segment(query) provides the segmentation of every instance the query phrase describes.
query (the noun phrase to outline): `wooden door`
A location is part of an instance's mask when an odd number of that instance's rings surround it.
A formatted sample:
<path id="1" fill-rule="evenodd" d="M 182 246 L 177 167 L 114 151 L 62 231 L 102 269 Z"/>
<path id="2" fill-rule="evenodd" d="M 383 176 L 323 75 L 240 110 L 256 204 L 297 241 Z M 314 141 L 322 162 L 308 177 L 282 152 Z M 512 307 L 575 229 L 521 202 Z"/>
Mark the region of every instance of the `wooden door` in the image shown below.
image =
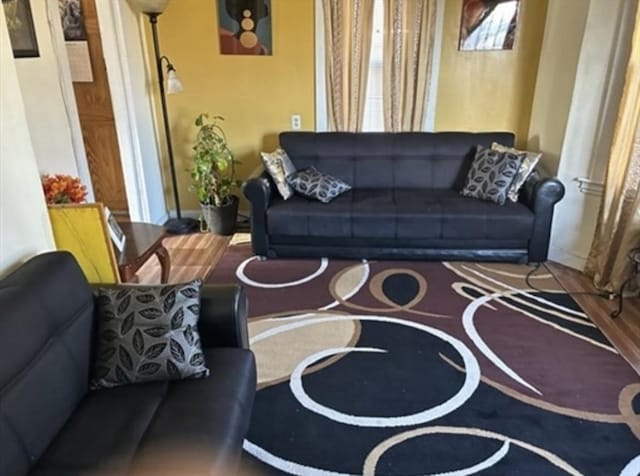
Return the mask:
<path id="1" fill-rule="evenodd" d="M 104 203 L 115 213 L 128 214 L 128 207 L 117 134 L 106 69 L 104 61 L 98 21 L 95 0 L 80 0 L 89 47 L 93 77 L 93 82 L 74 82 L 74 89 L 91 178 L 96 201 Z"/>

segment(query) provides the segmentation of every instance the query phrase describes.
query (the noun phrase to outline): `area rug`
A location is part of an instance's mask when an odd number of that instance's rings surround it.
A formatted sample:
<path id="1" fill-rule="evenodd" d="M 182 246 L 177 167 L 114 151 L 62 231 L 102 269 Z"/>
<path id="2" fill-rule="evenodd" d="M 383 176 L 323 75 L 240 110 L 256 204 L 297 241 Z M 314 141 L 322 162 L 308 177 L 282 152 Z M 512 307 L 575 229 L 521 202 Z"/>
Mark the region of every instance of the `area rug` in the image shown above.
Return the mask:
<path id="1" fill-rule="evenodd" d="M 524 265 L 503 264 L 279 259 L 260 261 L 251 256 L 250 246 L 241 243 L 230 247 L 207 281 L 211 283 L 239 282 L 244 286 L 249 297 L 251 346 L 257 358 L 259 385 L 250 430 L 244 445 L 246 474 L 342 475 L 507 474 L 530 475 L 637 475 L 640 471 L 640 379 L 544 267 L 529 280 L 538 290 L 527 287 L 524 278 L 531 268 Z"/>

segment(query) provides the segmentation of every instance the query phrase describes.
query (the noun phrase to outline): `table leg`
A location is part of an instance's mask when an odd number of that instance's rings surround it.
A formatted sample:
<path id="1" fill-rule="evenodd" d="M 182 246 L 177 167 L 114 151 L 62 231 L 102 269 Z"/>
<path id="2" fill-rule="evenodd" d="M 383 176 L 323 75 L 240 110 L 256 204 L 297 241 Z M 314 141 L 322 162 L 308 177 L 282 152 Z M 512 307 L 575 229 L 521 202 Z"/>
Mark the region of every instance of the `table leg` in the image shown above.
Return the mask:
<path id="1" fill-rule="evenodd" d="M 161 283 L 164 284 L 168 283 L 169 278 L 170 274 L 170 269 L 171 265 L 169 252 L 162 244 L 154 251 L 159 260 L 161 268 Z"/>

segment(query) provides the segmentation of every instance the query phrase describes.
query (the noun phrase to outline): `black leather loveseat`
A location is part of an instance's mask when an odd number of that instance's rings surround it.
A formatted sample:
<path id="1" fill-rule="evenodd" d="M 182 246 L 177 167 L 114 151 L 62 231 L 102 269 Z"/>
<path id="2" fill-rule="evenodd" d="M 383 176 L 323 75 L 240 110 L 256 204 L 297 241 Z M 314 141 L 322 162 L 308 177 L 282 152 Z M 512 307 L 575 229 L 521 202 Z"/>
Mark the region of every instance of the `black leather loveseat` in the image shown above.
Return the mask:
<path id="1" fill-rule="evenodd" d="M 520 261 L 538 262 L 546 260 L 554 205 L 564 196 L 564 186 L 555 178 L 542 179 L 537 171 L 521 190 L 518 203 L 509 202 L 502 206 L 491 202 L 464 197 L 459 194 L 478 145 L 490 147 L 493 141 L 509 146 L 513 146 L 514 136 L 510 133 L 475 133 L 453 132 L 431 133 L 335 133 L 285 132 L 280 135 L 280 143 L 298 170 L 311 166 L 343 180 L 354 188 L 326 204 L 296 196 L 284 201 L 267 173 L 250 179 L 244 184 L 244 192 L 251 204 L 251 229 L 253 250 L 256 255 L 267 257 L 302 256 L 322 256 L 348 258 L 389 258 L 408 259 Z"/>
<path id="2" fill-rule="evenodd" d="M 0 475 L 7 476 L 30 474 L 51 476 L 84 475 L 191 475 L 234 474 L 248 427 L 256 386 L 256 372 L 253 354 L 247 349 L 246 304 L 244 293 L 236 286 L 202 288 L 200 331 L 206 362 L 212 374 L 206 379 L 136 384 L 94 391 L 88 390 L 94 321 L 94 299 L 90 287 L 72 256 L 64 252 L 52 252 L 35 257 L 0 282 Z"/>

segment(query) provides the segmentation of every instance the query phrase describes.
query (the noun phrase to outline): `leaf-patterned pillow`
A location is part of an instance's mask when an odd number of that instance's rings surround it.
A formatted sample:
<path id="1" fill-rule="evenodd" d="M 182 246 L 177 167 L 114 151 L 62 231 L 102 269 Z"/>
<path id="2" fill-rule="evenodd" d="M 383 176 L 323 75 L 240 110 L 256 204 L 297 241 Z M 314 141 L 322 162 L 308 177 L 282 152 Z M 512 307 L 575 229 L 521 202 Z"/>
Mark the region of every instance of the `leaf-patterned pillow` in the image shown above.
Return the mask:
<path id="1" fill-rule="evenodd" d="M 127 384 L 163 380 L 171 380 L 208 377 L 209 373 L 201 347 L 197 326 L 200 310 L 200 297 L 201 279 L 186 284 L 155 286 L 129 286 L 123 285 L 111 288 L 98 288 L 96 295 L 97 335 L 91 389 L 108 388 Z"/>
<path id="2" fill-rule="evenodd" d="M 463 196 L 471 197 L 494 202 L 504 206 L 508 192 L 518 173 L 521 163 L 527 154 L 516 154 L 489 149 L 478 146 L 473 163 L 467 175 L 465 185 L 461 192 Z"/>
<path id="3" fill-rule="evenodd" d="M 278 147 L 276 150 L 270 153 L 261 152 L 261 157 L 265 170 L 269 173 L 282 197 L 286 200 L 293 196 L 293 191 L 287 182 L 287 177 L 296 172 L 295 166 L 285 151 Z"/>
<path id="4" fill-rule="evenodd" d="M 351 190 L 351 186 L 343 181 L 328 174 L 324 174 L 313 167 L 308 168 L 297 172 L 288 177 L 287 181 L 297 193 L 311 199 L 319 200 L 323 203 L 328 203 L 341 194 L 347 191 Z"/>

